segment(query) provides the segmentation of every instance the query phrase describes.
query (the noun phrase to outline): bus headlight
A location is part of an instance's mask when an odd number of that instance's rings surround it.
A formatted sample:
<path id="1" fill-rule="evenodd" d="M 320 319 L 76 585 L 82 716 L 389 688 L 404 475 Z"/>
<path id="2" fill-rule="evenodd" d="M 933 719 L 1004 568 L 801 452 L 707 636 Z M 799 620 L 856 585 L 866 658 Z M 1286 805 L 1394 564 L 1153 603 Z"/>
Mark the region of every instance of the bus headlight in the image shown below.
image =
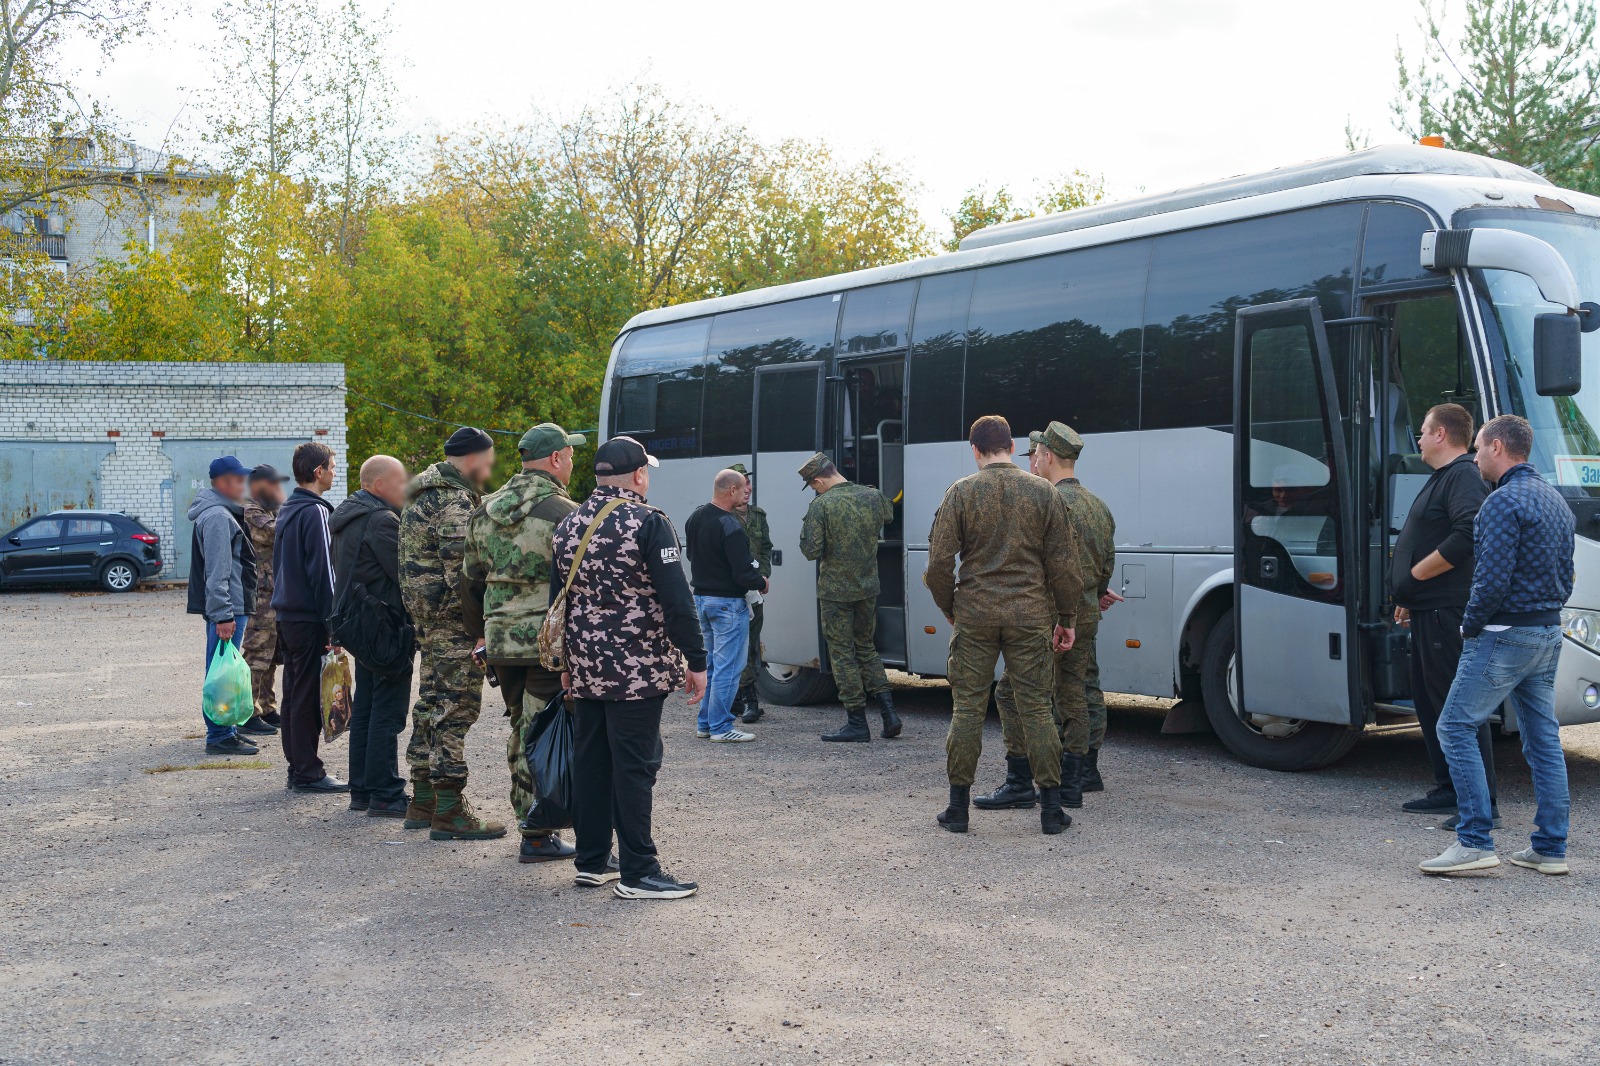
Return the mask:
<path id="1" fill-rule="evenodd" d="M 1600 653 L 1600 612 L 1567 608 L 1562 610 L 1561 615 L 1562 630 L 1564 635 L 1592 651 Z"/>

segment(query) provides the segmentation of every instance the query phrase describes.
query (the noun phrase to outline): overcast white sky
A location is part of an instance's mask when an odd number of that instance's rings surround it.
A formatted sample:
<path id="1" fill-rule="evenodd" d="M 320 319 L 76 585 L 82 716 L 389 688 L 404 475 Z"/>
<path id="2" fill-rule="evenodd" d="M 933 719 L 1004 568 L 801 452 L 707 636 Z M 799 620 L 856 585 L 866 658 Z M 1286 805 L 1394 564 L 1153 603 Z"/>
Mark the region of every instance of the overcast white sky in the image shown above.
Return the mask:
<path id="1" fill-rule="evenodd" d="M 1105 175 L 1112 195 L 1158 190 L 1341 152 L 1347 116 L 1378 143 L 1398 139 L 1390 120 L 1396 40 L 1415 41 L 1415 5 L 1409 0 L 1347 0 L 1334 6 L 1290 0 L 977 0 L 968 4 L 832 0 L 781 3 L 608 0 L 557 4 L 542 0 L 395 0 L 393 12 L 405 122 L 418 130 L 450 129 L 485 118 L 516 119 L 538 109 L 562 114 L 641 74 L 744 123 L 763 138 L 824 138 L 846 157 L 879 150 L 904 162 L 924 184 L 923 211 L 942 230 L 941 211 L 980 181 L 1028 190 L 1034 182 L 1076 167 Z M 207 55 L 215 40 L 208 0 L 192 0 L 192 11 L 174 16 L 155 38 L 123 49 L 100 76 L 97 87 L 128 121 L 135 140 L 157 145 L 191 98 L 189 90 L 212 77 Z"/>

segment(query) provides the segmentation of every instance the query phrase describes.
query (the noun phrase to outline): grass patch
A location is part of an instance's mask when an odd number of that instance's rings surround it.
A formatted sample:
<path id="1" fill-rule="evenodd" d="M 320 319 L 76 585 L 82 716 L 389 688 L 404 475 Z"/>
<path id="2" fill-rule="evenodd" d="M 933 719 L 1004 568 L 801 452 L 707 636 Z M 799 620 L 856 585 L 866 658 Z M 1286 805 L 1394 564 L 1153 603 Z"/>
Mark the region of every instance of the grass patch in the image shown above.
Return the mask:
<path id="1" fill-rule="evenodd" d="M 200 771 L 233 770 L 248 770 L 269 769 L 274 765 L 271 761 L 263 759 L 244 759 L 240 760 L 222 760 L 183 765 L 169 763 L 147 768 L 143 772 L 147 774 L 160 774 L 196 770 Z"/>

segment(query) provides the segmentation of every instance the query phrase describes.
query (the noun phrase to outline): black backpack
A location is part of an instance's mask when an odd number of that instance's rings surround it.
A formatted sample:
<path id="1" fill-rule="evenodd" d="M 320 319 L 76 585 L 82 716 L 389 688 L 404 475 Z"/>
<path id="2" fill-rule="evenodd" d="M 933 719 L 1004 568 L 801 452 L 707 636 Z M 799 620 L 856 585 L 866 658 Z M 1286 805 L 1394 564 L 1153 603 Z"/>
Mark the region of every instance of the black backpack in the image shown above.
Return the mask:
<path id="1" fill-rule="evenodd" d="M 328 619 L 329 630 L 334 642 L 347 650 L 368 670 L 383 677 L 398 676 L 410 670 L 415 650 L 415 628 L 408 618 L 389 604 L 369 593 L 362 583 L 351 581 L 336 604 L 333 616 Z"/>

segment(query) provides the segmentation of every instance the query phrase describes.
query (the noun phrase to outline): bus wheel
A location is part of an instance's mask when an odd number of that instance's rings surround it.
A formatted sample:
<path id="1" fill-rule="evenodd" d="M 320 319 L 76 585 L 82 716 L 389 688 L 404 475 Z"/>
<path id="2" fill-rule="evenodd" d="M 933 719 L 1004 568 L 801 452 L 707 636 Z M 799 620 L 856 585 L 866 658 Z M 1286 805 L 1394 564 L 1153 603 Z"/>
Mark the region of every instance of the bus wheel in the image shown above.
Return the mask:
<path id="1" fill-rule="evenodd" d="M 1360 731 L 1337 725 L 1262 715 L 1241 719 L 1237 712 L 1237 657 L 1233 613 L 1230 609 L 1219 618 L 1206 640 L 1201 667 L 1203 702 L 1209 723 L 1226 748 L 1244 762 L 1262 768 L 1289 772 L 1316 769 L 1332 763 L 1348 753 L 1360 737 Z"/>
<path id="2" fill-rule="evenodd" d="M 797 706 L 831 701 L 836 698 L 837 692 L 831 676 L 817 669 L 769 663 L 763 663 L 757 674 L 757 690 L 761 699 L 772 704 L 782 706 Z"/>

